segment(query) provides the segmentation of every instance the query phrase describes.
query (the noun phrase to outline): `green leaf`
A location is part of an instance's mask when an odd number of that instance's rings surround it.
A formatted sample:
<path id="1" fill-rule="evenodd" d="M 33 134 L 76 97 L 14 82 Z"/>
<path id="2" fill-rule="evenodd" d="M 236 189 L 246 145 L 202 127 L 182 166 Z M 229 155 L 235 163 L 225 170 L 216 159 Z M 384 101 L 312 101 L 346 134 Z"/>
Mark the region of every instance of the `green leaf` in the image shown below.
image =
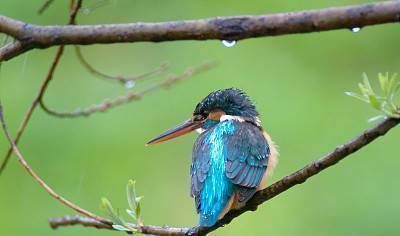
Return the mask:
<path id="1" fill-rule="evenodd" d="M 117 211 L 115 211 L 110 202 L 107 198 L 102 198 L 102 206 L 106 211 L 112 220 L 112 222 L 116 224 L 123 225 L 125 224 L 125 220 L 121 217 Z"/>
<path id="2" fill-rule="evenodd" d="M 129 206 L 132 212 L 135 212 L 136 204 L 136 200 L 135 185 L 135 181 L 133 180 L 129 180 L 127 186 L 126 193 L 127 191 L 127 198 Z"/>
<path id="3" fill-rule="evenodd" d="M 369 95 L 368 98 L 369 98 L 369 102 L 373 108 L 378 109 L 376 110 L 381 110 L 382 106 L 380 105 L 382 105 L 380 101 L 376 98 L 377 97 L 373 95 Z"/>
<path id="4" fill-rule="evenodd" d="M 381 114 L 382 115 L 378 115 L 373 117 L 369 119 L 368 118 L 368 122 L 372 122 L 382 119 L 386 118 L 386 116 Z"/>
<path id="5" fill-rule="evenodd" d="M 135 199 L 138 204 L 144 197 L 142 196 L 138 196 L 140 197 L 136 197 Z"/>
<path id="6" fill-rule="evenodd" d="M 381 73 L 379 73 L 378 76 L 379 81 L 382 91 L 387 91 L 388 81 L 388 74 L 384 75 Z"/>
<path id="7" fill-rule="evenodd" d="M 131 216 L 134 220 L 137 220 L 135 213 L 135 212 L 129 209 L 126 209 L 127 214 Z"/>
<path id="8" fill-rule="evenodd" d="M 398 83 L 397 82 L 397 78 L 398 78 L 396 73 L 393 73 L 391 77 L 390 78 L 387 89 L 385 92 L 386 92 L 386 96 L 389 96 L 393 91 L 394 93 L 394 89 Z M 388 77 L 390 76 L 388 75 L 387 75 Z"/>
<path id="9" fill-rule="evenodd" d="M 378 78 L 380 86 L 380 89 L 377 94 L 373 89 L 367 76 L 364 72 L 362 82 L 358 84 L 361 94 L 359 94 L 352 92 L 346 92 L 346 95 L 350 96 L 370 104 L 373 108 L 379 110 L 382 114 L 378 116 L 371 118 L 370 122 L 383 117 L 400 117 L 400 105 L 396 104 L 396 100 L 398 103 L 398 94 L 400 90 L 400 83 L 398 80 L 398 76 L 394 73 L 390 75 L 389 73 L 379 73 Z"/>
<path id="10" fill-rule="evenodd" d="M 363 80 L 365 89 L 369 92 L 371 93 L 369 94 L 374 94 L 373 90 L 371 86 L 368 78 L 366 73 L 363 73 Z"/>
<path id="11" fill-rule="evenodd" d="M 359 83 L 358 85 L 361 92 L 364 96 L 368 96 L 369 95 L 369 91 L 368 90 L 364 85 L 363 83 Z"/>
<path id="12" fill-rule="evenodd" d="M 369 102 L 369 100 L 367 98 L 362 95 L 352 92 L 345 92 L 346 95 L 353 97 L 360 100 L 364 102 Z"/>
<path id="13" fill-rule="evenodd" d="M 136 218 L 139 219 L 140 219 L 141 212 L 141 208 L 140 203 L 137 203 L 135 211 Z"/>

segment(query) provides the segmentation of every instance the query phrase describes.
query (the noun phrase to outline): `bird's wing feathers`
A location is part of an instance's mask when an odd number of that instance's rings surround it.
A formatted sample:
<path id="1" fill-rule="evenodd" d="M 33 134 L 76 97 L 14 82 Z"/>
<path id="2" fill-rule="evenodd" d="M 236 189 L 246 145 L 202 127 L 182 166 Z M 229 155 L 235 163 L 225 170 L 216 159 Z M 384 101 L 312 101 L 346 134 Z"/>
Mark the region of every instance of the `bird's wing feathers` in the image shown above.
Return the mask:
<path id="1" fill-rule="evenodd" d="M 234 135 L 228 136 L 227 141 L 228 148 L 227 152 L 226 175 L 237 187 L 237 193 L 239 198 L 239 202 L 246 202 L 256 191 L 262 179 L 267 167 L 270 151 L 267 141 L 264 137 L 261 130 L 257 127 L 250 123 L 244 122 L 236 124 L 236 129 Z"/>
<path id="2" fill-rule="evenodd" d="M 202 133 L 195 142 L 192 155 L 192 161 L 190 170 L 191 180 L 191 197 L 195 197 L 196 205 L 197 212 L 199 213 L 200 209 L 200 192 L 203 186 L 203 184 L 207 176 L 210 165 L 209 152 L 209 145 L 206 141 L 206 137 L 205 133 Z"/>
<path id="3" fill-rule="evenodd" d="M 236 187 L 239 202 L 246 202 L 256 191 L 262 179 L 267 167 L 270 152 L 268 144 L 260 129 L 251 123 L 245 122 L 234 121 L 235 130 L 232 134 L 228 134 L 224 137 L 224 141 L 227 148 L 226 175 Z M 191 196 L 195 198 L 197 211 L 200 211 L 200 192 L 202 188 L 210 167 L 209 151 L 210 145 L 206 141 L 206 131 L 200 135 L 196 141 L 193 149 L 192 162 L 190 171 L 191 179 Z M 223 153 L 221 153 L 221 158 L 223 157 Z"/>

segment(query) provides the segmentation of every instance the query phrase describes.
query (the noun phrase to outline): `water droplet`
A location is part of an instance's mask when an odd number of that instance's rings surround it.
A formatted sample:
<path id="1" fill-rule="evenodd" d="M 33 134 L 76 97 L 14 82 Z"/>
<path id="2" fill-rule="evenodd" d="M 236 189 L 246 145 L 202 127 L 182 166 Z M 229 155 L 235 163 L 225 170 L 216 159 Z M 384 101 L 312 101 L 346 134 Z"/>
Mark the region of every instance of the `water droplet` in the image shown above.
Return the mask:
<path id="1" fill-rule="evenodd" d="M 89 15 L 91 11 L 88 7 L 84 7 L 82 10 L 82 13 L 85 15 Z"/>
<path id="2" fill-rule="evenodd" d="M 221 41 L 223 45 L 229 48 L 230 47 L 234 47 L 232 46 L 236 45 L 237 41 L 233 40 L 223 40 Z"/>
<path id="3" fill-rule="evenodd" d="M 125 88 L 130 89 L 134 87 L 135 87 L 135 82 L 131 80 L 127 81 L 126 80 L 125 87 Z"/>
<path id="4" fill-rule="evenodd" d="M 351 31 L 354 33 L 356 33 L 360 31 L 362 29 L 359 27 L 355 27 L 351 28 Z"/>

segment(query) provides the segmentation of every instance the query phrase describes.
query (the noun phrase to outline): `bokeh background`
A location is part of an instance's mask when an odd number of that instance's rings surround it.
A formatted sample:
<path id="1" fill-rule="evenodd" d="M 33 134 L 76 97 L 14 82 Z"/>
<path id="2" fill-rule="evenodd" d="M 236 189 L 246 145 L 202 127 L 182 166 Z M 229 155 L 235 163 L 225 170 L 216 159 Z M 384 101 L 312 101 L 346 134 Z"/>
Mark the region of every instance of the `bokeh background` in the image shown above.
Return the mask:
<path id="1" fill-rule="evenodd" d="M 87 118 L 61 119 L 49 116 L 40 109 L 36 110 L 19 146 L 29 163 L 56 191 L 87 209 L 105 216 L 99 201 L 104 195 L 119 209 L 126 209 L 125 186 L 129 178 L 136 179 L 139 194 L 145 196 L 142 205 L 144 223 L 160 225 L 189 226 L 197 224 L 193 201 L 189 196 L 189 170 L 191 150 L 196 133 L 163 144 L 147 147 L 144 143 L 154 136 L 189 117 L 197 102 L 213 90 L 232 86 L 244 89 L 256 103 L 265 127 L 280 147 L 280 163 L 269 183 L 282 177 L 318 158 L 373 125 L 366 121 L 377 113 L 366 105 L 345 95 L 345 91 L 358 91 L 357 85 L 364 71 L 374 80 L 379 72 L 399 72 L 400 58 L 399 50 L 400 24 L 389 24 L 365 28 L 356 34 L 348 30 L 244 40 L 229 49 L 217 41 L 189 41 L 85 46 L 82 50 L 86 58 L 97 68 L 107 73 L 119 75 L 133 75 L 148 71 L 165 62 L 170 64 L 170 72 L 181 73 L 185 68 L 215 59 L 219 64 L 215 68 L 165 90 L 150 94 L 141 100 Z M 398 150 L 400 131 L 395 129 L 387 135 L 331 168 L 260 206 L 258 211 L 245 214 L 212 235 L 398 235 L 400 206 L 398 185 L 400 160 Z M 228 1 L 86 0 L 78 18 L 80 24 L 176 20 L 231 15 L 272 13 L 362 3 L 366 1 Z M 5 172 L 0 178 L 0 235 L 114 235 L 119 233 L 77 226 L 64 228 L 54 231 L 47 225 L 47 218 L 75 213 L 48 196 L 26 173 L 13 157 Z M 85 106 L 132 91 L 138 91 L 166 76 L 161 76 L 128 90 L 119 84 L 100 80 L 89 73 L 77 60 L 72 47 L 68 46 L 45 97 L 46 103 L 58 110 L 66 111 Z M 46 74 L 57 48 L 33 50 L 3 64 L 0 73 L 0 93 L 9 127 L 14 134 Z M 40 17 L 36 12 L 44 1 L 1 0 L 1 14 L 35 24 L 66 24 L 68 1 L 57 1 Z M 4 155 L 8 146 L 2 131 L 0 137 L 0 155 Z"/>

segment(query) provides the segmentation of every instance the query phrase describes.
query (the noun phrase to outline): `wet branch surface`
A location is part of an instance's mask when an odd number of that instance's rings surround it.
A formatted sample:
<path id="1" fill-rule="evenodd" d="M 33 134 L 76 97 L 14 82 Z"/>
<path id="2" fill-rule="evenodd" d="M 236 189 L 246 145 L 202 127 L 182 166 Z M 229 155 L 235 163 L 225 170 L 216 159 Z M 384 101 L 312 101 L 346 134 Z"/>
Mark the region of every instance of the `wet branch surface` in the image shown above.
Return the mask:
<path id="1" fill-rule="evenodd" d="M 0 31 L 15 38 L 15 42 L 6 45 L 0 49 L 0 61 L 10 59 L 33 48 L 47 48 L 52 46 L 72 44 L 76 45 L 103 44 L 146 41 L 153 42 L 180 40 L 206 40 L 213 39 L 238 40 L 250 38 L 291 34 L 315 32 L 339 29 L 347 29 L 372 25 L 399 22 L 400 18 L 400 1 L 388 1 L 377 3 L 294 12 L 260 15 L 221 17 L 204 19 L 151 23 L 137 23 L 94 25 L 62 26 L 56 25 L 48 26 L 33 25 L 4 16 L 0 16 Z"/>

